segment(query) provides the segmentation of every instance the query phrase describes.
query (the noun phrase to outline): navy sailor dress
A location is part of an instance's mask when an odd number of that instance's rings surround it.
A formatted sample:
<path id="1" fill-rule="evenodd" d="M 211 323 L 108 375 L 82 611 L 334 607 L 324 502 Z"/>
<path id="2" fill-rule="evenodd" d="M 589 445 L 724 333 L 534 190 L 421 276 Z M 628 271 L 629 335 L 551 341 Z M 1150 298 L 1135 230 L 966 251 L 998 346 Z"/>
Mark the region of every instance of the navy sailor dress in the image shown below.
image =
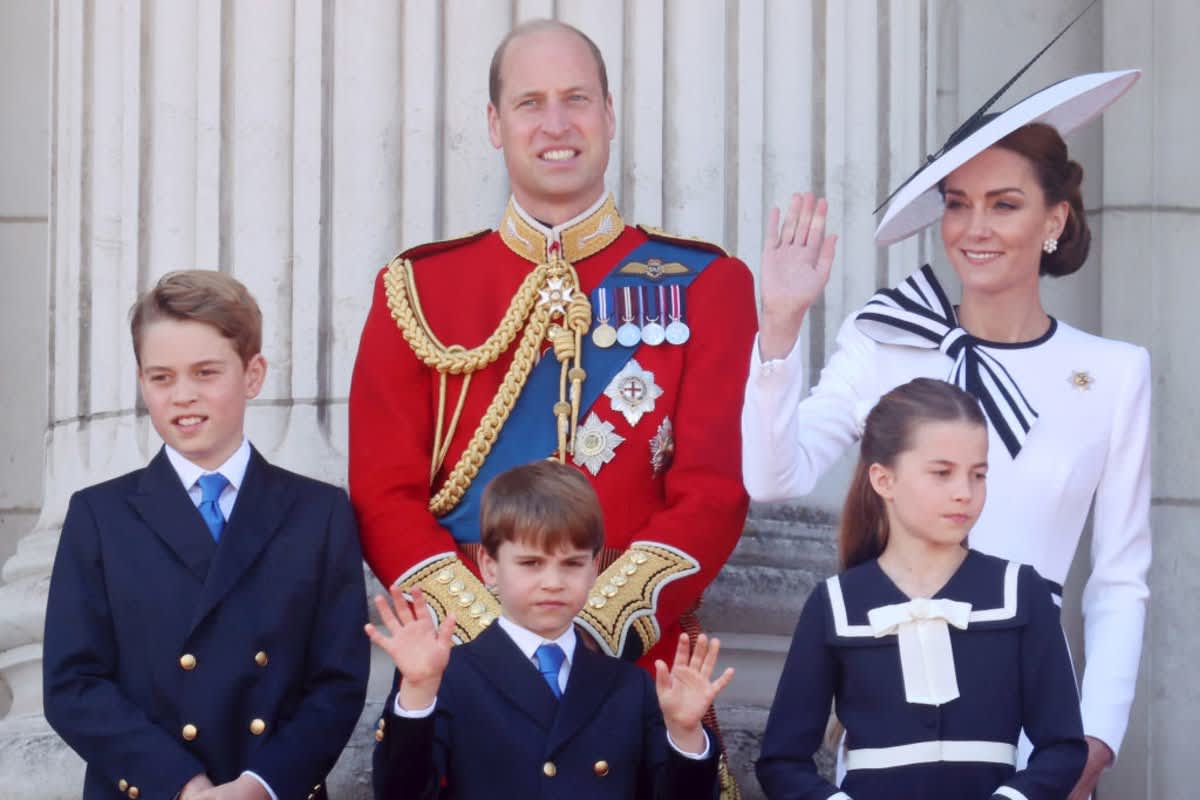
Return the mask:
<path id="1" fill-rule="evenodd" d="M 1030 567 L 972 551 L 934 598 L 911 600 L 884 574 L 876 560 L 865 562 L 816 586 L 800 617 L 770 713 L 756 774 L 769 799 L 778 800 L 913 800 L 928 798 L 963 800 L 1064 800 L 1076 782 L 1087 759 L 1077 689 L 1059 617 L 1046 582 Z M 845 730 L 847 774 L 839 789 L 818 774 L 813 758 L 824 737 L 832 701 Z M 1023 726 L 1034 747 L 1026 769 L 1015 769 L 1018 737 Z"/>

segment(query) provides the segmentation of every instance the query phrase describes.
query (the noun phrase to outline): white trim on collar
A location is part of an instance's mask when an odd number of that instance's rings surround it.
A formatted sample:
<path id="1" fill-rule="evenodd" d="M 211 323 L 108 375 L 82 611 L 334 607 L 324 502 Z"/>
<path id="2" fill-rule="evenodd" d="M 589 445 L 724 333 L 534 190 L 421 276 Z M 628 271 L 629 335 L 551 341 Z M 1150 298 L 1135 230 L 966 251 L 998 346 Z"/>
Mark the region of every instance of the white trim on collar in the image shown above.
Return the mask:
<path id="1" fill-rule="evenodd" d="M 969 619 L 971 623 L 1003 621 L 1015 617 L 1017 609 L 1017 594 L 1020 562 L 1008 562 L 1005 572 L 1004 581 L 1003 605 L 993 609 L 972 610 Z M 826 580 L 827 587 L 837 635 L 844 638 L 865 637 L 875 637 L 870 624 L 850 625 L 844 598 L 840 584 L 839 576 L 835 575 Z"/>
<path id="2" fill-rule="evenodd" d="M 565 230 L 585 220 L 597 211 L 611 195 L 606 189 L 600 195 L 594 203 L 578 215 L 564 222 L 552 227 L 547 227 L 528 213 L 520 204 L 515 196 L 511 196 L 511 203 L 514 210 L 526 223 L 544 235 L 548 242 L 559 241 L 560 234 Z"/>

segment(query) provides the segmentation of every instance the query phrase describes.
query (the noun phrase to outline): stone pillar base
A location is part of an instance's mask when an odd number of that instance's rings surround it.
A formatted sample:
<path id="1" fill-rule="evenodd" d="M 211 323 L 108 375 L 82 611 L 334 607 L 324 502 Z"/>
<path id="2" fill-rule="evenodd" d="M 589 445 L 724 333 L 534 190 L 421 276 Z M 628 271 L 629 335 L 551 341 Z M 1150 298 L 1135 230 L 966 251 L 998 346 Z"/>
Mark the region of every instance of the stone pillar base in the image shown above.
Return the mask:
<path id="1" fill-rule="evenodd" d="M 0 800 L 78 800 L 83 783 L 84 763 L 54 732 L 41 714 L 29 714 L 0 720 L 0 792 Z"/>

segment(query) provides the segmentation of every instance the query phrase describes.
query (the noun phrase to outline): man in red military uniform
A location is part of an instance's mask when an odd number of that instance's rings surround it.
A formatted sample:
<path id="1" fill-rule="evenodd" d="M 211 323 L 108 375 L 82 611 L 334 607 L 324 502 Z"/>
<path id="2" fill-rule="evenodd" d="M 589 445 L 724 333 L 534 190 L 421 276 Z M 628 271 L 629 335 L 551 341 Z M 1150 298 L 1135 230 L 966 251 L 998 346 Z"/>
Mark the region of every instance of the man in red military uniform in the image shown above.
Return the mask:
<path id="1" fill-rule="evenodd" d="M 590 38 L 562 23 L 541 21 L 520 26 L 501 43 L 492 62 L 488 124 L 491 143 L 503 151 L 513 193 L 498 230 L 410 249 L 381 271 L 358 353 L 350 396 L 350 485 L 367 561 L 384 585 L 421 586 L 437 614 L 456 613 L 458 640 L 468 641 L 494 619 L 499 605 L 477 578 L 478 494 L 489 476 L 510 465 L 553 456 L 578 466 L 591 479 L 604 506 L 606 541 L 600 576 L 577 622 L 603 651 L 650 666 L 656 656 L 669 660 L 681 623 L 734 549 L 749 503 L 741 482 L 739 418 L 745 365 L 755 330 L 753 281 L 745 265 L 713 246 L 625 225 L 603 183 L 616 126 L 602 58 Z"/>

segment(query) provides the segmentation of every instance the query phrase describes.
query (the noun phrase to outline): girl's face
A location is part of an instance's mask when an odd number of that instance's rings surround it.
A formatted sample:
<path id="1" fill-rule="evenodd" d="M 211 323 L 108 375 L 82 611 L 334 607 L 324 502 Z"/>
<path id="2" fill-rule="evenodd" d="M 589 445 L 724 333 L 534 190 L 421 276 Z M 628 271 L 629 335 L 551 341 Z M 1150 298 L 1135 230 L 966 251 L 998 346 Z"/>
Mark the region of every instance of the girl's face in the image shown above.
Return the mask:
<path id="1" fill-rule="evenodd" d="M 884 501 L 888 519 L 890 540 L 913 539 L 934 547 L 957 546 L 963 542 L 983 507 L 986 495 L 988 435 L 986 427 L 965 421 L 920 423 L 912 435 L 912 447 L 898 455 L 891 468 L 877 463 L 871 465 L 868 473 L 872 486 Z"/>
<path id="2" fill-rule="evenodd" d="M 943 184 L 944 210 L 941 223 L 942 240 L 947 255 L 966 291 L 995 292 L 1037 284 L 1043 244 L 1047 238 L 1059 239 L 1067 219 L 1068 205 L 1065 200 L 1048 207 L 1031 163 L 1023 156 L 1006 149 L 991 146 L 950 174 Z"/>

